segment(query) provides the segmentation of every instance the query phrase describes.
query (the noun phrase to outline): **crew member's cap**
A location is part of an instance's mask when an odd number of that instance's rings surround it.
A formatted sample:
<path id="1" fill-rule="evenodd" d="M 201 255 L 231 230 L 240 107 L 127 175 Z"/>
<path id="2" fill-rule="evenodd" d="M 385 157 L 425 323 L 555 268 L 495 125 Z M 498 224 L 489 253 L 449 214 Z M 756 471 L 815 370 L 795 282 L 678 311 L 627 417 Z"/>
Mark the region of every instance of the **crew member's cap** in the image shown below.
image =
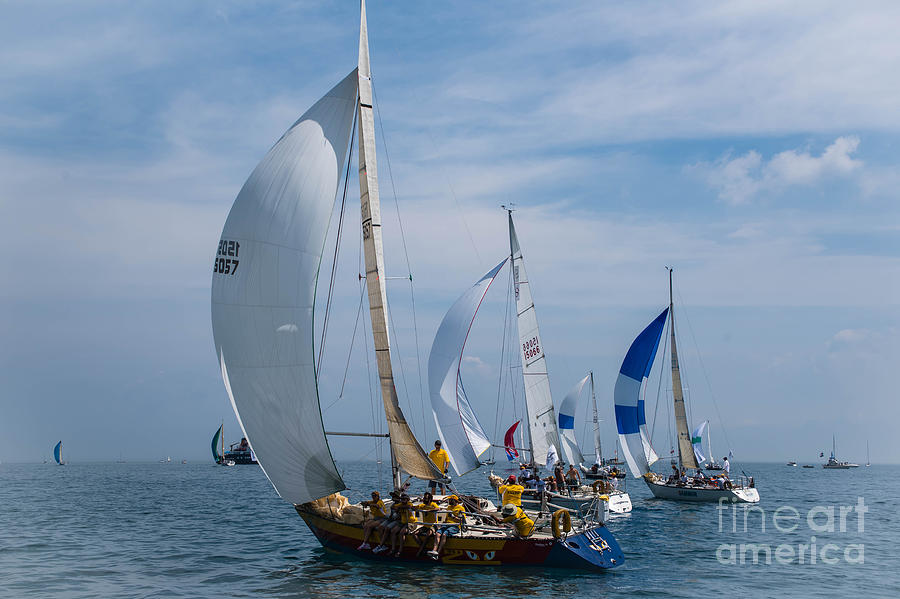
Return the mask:
<path id="1" fill-rule="evenodd" d="M 517 480 L 515 475 L 510 475 L 507 480 L 509 482 L 513 482 L 513 484 Z"/>
<path id="2" fill-rule="evenodd" d="M 517 511 L 517 507 L 513 504 L 509 503 L 504 505 L 502 509 L 502 515 L 507 516 L 515 515 Z"/>

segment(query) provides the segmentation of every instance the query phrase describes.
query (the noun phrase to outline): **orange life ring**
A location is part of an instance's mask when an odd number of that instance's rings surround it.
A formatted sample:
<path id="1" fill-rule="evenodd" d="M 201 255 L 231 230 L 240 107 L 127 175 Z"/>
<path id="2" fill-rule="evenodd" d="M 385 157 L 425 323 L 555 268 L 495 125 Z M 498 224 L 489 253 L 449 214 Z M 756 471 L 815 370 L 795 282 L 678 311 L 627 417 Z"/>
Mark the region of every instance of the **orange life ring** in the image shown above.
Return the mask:
<path id="1" fill-rule="evenodd" d="M 565 509 L 559 509 L 553 513 L 551 522 L 552 526 L 552 530 L 554 538 L 558 539 L 562 537 L 563 532 L 567 533 L 571 531 L 572 526 L 571 523 L 571 516 L 569 511 Z"/>

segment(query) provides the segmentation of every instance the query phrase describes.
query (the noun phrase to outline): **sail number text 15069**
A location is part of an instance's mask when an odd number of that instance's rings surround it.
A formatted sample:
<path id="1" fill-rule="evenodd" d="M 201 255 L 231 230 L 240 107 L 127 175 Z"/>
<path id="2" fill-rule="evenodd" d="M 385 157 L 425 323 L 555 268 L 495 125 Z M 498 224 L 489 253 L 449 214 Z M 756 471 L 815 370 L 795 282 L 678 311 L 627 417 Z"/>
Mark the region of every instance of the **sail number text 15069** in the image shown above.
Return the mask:
<path id="1" fill-rule="evenodd" d="M 539 343 L 537 337 L 534 337 L 522 344 L 523 348 L 524 355 L 526 360 L 534 357 L 540 355 L 541 351 Z"/>
<path id="2" fill-rule="evenodd" d="M 236 273 L 239 263 L 238 259 L 240 243 L 235 241 L 222 239 L 219 243 L 217 254 L 214 264 L 214 268 L 213 272 L 218 274 L 233 275 Z"/>

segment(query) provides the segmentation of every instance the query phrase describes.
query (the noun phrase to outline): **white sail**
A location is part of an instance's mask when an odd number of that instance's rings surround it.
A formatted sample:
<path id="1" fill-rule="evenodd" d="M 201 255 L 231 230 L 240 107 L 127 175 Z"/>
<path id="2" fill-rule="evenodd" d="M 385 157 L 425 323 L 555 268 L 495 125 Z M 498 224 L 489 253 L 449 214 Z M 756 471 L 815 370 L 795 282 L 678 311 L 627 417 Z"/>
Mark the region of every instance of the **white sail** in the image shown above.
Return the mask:
<path id="1" fill-rule="evenodd" d="M 593 411 L 594 444 L 595 458 L 595 463 L 599 465 L 603 464 L 601 439 L 599 423 L 600 422 L 592 372 L 589 375 L 591 382 L 591 395 Z"/>
<path id="2" fill-rule="evenodd" d="M 389 432 L 394 465 L 415 477 L 425 479 L 438 478 L 442 476 L 418 443 L 400 408 L 393 377 L 390 353 L 384 259 L 376 158 L 372 87 L 367 32 L 365 3 L 361 2 L 361 15 L 358 76 L 359 100 L 359 176 L 362 232 L 365 261 L 367 290 L 380 386 Z"/>
<path id="3" fill-rule="evenodd" d="M 590 373 L 574 386 L 566 396 L 560 406 L 558 419 L 560 435 L 560 443 L 564 458 L 568 464 L 581 464 L 584 460 L 582 453 L 578 445 L 574 429 L 574 417 L 576 412 L 578 399 L 585 385 L 591 377 Z"/>
<path id="4" fill-rule="evenodd" d="M 525 269 L 523 257 L 516 234 L 511 213 L 509 213 L 509 229 L 514 285 L 518 318 L 517 322 L 519 335 L 519 351 L 523 369 L 525 396 L 533 458 L 538 465 L 545 465 L 547 452 L 551 446 L 557 446 L 559 438 L 543 346 L 540 336 L 530 285 Z"/>
<path id="5" fill-rule="evenodd" d="M 225 224 L 213 268 L 211 306 L 214 341 L 225 386 L 243 431 L 269 480 L 283 498 L 296 504 L 313 500 L 345 488 L 336 469 L 324 435 L 315 373 L 313 312 L 317 276 L 341 172 L 349 142 L 357 94 L 357 72 L 353 71 L 313 106 L 275 144 L 251 174 L 235 200 Z"/>
<path id="6" fill-rule="evenodd" d="M 703 454 L 702 439 L 703 433 L 707 426 L 709 421 L 704 421 L 693 431 L 691 440 L 693 452 L 698 465 L 705 462 L 706 458 Z"/>
<path id="7" fill-rule="evenodd" d="M 428 380 L 433 414 L 443 448 L 448 452 L 452 466 L 458 476 L 477 468 L 480 464 L 478 457 L 490 447 L 490 441 L 478 421 L 465 394 L 460 375 L 461 359 L 472 323 L 484 297 L 499 271 L 509 259 L 504 259 L 458 299 L 446 314 L 439 327 L 430 352 L 428 364 Z"/>

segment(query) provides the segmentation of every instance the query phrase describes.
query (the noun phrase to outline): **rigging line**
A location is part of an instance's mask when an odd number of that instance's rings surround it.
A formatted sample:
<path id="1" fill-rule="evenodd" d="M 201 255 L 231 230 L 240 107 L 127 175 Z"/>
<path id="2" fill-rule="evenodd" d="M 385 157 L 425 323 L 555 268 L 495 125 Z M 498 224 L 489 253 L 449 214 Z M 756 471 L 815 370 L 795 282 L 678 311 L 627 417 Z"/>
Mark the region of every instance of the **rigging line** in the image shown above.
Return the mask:
<path id="1" fill-rule="evenodd" d="M 344 373 L 340 391 L 338 397 L 329 404 L 325 409 L 326 411 L 336 404 L 343 396 L 347 379 L 357 331 L 361 317 L 361 313 L 363 302 L 365 295 L 364 293 L 365 287 L 361 286 L 360 298 L 356 320 L 352 336 Z"/>
<path id="2" fill-rule="evenodd" d="M 655 428 L 661 394 L 661 388 L 663 377 L 663 367 L 665 360 L 663 359 L 659 359 L 659 364 L 658 387 L 656 397 L 656 402 L 654 410 L 653 422 L 650 433 L 650 440 L 652 446 L 652 440 L 655 433 Z M 664 345 L 662 349 L 662 355 L 665 355 L 668 347 L 668 318 L 666 321 L 666 327 L 664 339 Z"/>
<path id="3" fill-rule="evenodd" d="M 498 390 L 496 406 L 493 438 L 498 439 L 498 429 L 500 418 L 500 411 L 504 364 L 506 339 L 506 334 L 509 309 L 509 294 L 507 289 L 507 300 L 505 303 L 503 325 L 503 332 L 501 338 L 500 356 L 498 378 Z M 490 454 L 493 456 L 493 447 Z"/>
<path id="4" fill-rule="evenodd" d="M 714 393 L 704 364 L 699 349 L 689 317 L 685 308 L 681 308 L 688 325 L 688 329 L 691 335 L 694 346 L 703 375 L 708 387 L 713 404 L 721 427 L 730 451 L 732 447 L 724 421 L 721 416 L 716 398 Z M 683 307 L 685 305 L 679 290 L 676 286 L 676 291 Z"/>
<path id="5" fill-rule="evenodd" d="M 483 270 L 484 263 L 467 222 L 463 211 L 450 181 L 443 169 L 440 169 L 440 162 L 439 165 L 439 169 L 456 207 L 473 248 L 479 263 Z M 430 130 L 425 129 L 434 147 L 438 146 Z"/>
<path id="6" fill-rule="evenodd" d="M 391 185 L 399 227 L 402 245 L 404 252 L 409 277 L 415 344 L 419 391 L 419 402 L 422 409 L 423 431 L 424 431 L 426 418 L 425 414 L 424 389 L 416 317 L 414 291 L 413 278 L 411 267 L 399 205 L 399 201 L 393 176 L 391 163 L 387 143 L 387 137 L 384 130 L 382 118 L 380 114 L 380 106 L 373 80 L 373 97 L 379 125 L 389 178 Z"/>
<path id="7" fill-rule="evenodd" d="M 350 173 L 350 166 L 352 161 L 356 127 L 356 112 L 354 112 L 353 122 L 351 124 L 352 131 L 349 147 L 349 155 L 347 161 L 347 165 L 338 224 L 335 242 L 335 247 L 331 272 L 320 344 L 320 350 L 316 367 L 316 377 L 318 378 L 320 371 L 325 350 L 325 342 L 333 296 L 334 287 L 339 255 L 339 250 L 341 242 Z"/>

